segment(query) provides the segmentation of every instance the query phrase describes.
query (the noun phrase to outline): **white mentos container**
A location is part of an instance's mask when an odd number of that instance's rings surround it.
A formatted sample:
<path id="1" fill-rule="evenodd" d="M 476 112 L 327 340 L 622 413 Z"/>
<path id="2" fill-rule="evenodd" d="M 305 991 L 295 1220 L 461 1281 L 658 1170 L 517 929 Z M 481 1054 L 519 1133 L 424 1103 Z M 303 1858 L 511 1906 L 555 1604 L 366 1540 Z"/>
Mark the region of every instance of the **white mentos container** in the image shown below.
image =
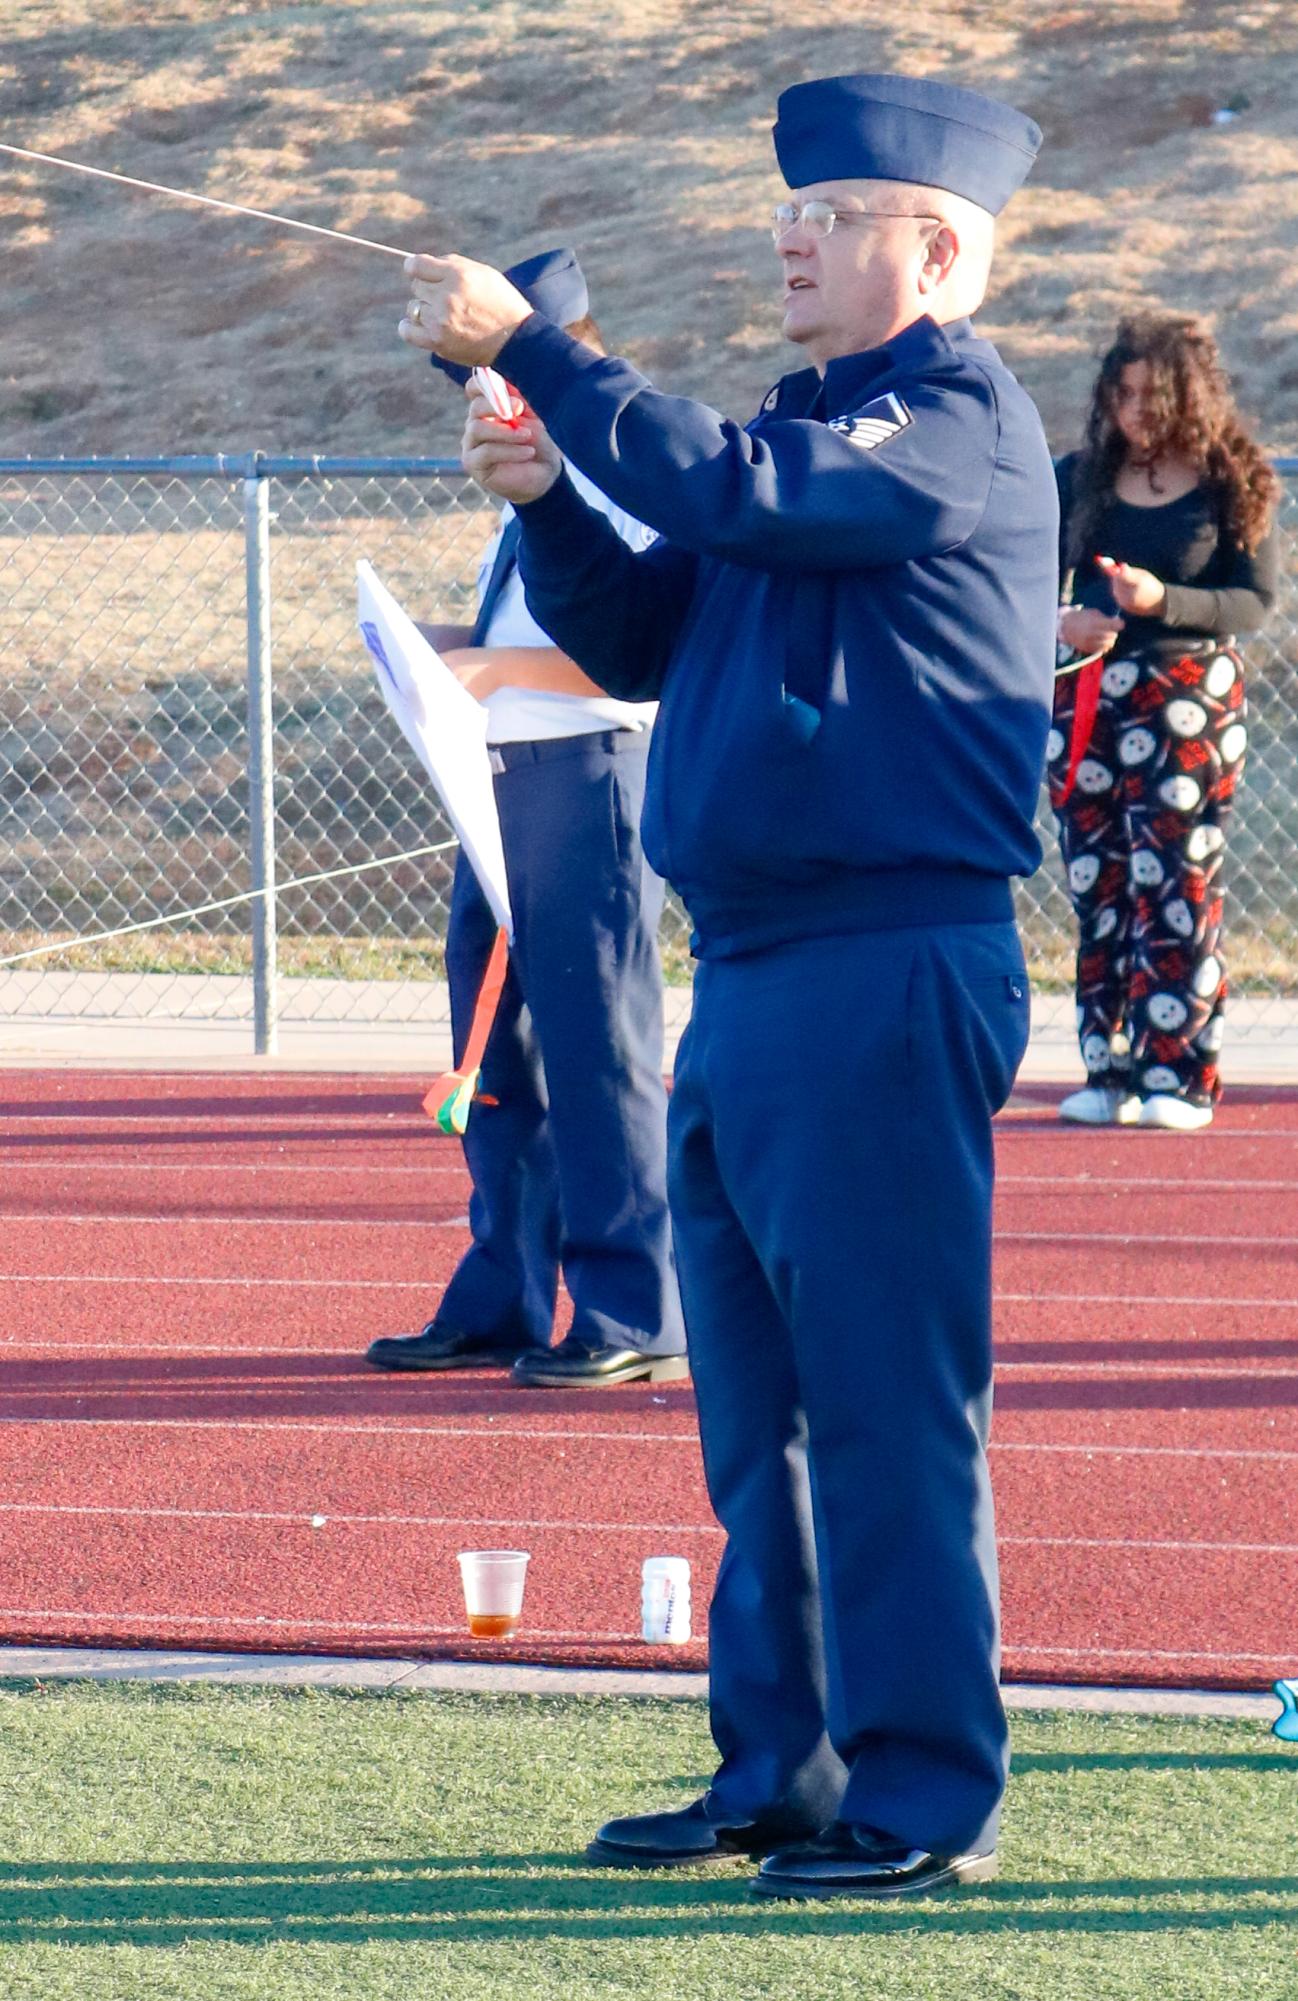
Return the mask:
<path id="1" fill-rule="evenodd" d="M 691 1638 L 691 1618 L 690 1567 L 688 1560 L 681 1557 L 662 1556 L 645 1559 L 642 1569 L 642 1635 L 647 1642 L 665 1644 L 684 1644 Z"/>

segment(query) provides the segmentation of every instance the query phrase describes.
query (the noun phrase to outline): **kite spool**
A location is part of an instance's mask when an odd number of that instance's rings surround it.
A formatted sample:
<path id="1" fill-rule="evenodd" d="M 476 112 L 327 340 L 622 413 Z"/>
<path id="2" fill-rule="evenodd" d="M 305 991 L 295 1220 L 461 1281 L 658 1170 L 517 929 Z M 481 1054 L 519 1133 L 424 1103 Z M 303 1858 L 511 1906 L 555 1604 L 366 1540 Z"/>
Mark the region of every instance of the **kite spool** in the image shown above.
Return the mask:
<path id="1" fill-rule="evenodd" d="M 494 415 L 503 422 L 512 424 L 514 420 L 513 404 L 508 384 L 498 372 L 487 366 L 473 368 L 469 380 L 470 386 L 487 401 Z"/>

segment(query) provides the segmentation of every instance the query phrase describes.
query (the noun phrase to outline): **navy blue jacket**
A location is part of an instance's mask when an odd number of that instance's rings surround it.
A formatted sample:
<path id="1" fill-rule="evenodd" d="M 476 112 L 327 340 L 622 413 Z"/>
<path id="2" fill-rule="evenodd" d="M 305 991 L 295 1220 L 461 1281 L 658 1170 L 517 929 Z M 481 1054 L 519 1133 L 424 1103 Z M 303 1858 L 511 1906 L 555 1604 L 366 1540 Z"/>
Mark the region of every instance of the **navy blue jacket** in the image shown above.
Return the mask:
<path id="1" fill-rule="evenodd" d="M 701 956 L 727 955 L 801 936 L 898 924 L 1001 919 L 1009 914 L 1008 877 L 1034 871 L 1041 857 L 1033 826 L 1052 697 L 1058 508 L 1052 465 L 1035 407 L 991 347 L 963 320 L 944 329 L 922 318 L 884 346 L 783 378 L 746 430 L 702 405 L 661 395 L 625 361 L 599 357 L 535 315 L 508 340 L 496 364 L 537 409 L 562 451 L 617 503 L 660 532 L 661 541 L 635 555 L 564 479 L 521 512 L 520 564 L 530 609 L 544 629 L 599 684 L 623 699 L 660 699 L 644 818 L 645 852 L 685 899 Z"/>

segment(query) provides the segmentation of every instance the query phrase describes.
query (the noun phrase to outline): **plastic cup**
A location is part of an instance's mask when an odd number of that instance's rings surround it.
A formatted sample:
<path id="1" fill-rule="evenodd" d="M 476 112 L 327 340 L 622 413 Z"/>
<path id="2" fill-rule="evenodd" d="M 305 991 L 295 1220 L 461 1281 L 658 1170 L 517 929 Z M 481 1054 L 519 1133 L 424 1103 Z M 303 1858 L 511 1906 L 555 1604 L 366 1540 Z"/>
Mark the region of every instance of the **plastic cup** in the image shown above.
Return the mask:
<path id="1" fill-rule="evenodd" d="M 478 1638 L 504 1638 L 516 1632 L 520 1623 L 529 1552 L 495 1550 L 462 1552 L 458 1554 L 469 1632 Z"/>
<path id="2" fill-rule="evenodd" d="M 645 1641 L 654 1644 L 685 1644 L 691 1636 L 690 1564 L 682 1557 L 659 1556 L 645 1559 L 642 1568 L 642 1630 Z"/>

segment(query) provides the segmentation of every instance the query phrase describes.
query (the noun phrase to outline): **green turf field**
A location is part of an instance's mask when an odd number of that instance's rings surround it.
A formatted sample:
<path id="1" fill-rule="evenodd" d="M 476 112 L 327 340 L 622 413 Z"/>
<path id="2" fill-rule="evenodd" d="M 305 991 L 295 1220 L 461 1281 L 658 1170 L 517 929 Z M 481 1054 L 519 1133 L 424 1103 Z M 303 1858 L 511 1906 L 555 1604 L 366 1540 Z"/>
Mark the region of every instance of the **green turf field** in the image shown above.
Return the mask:
<path id="1" fill-rule="evenodd" d="M 0 1991 L 7 2001 L 262 2001 L 511 2001 L 582 2001 L 591 1996 L 737 2001 L 759 1996 L 917 2001 L 1298 2001 L 1298 1752 L 1251 1723 L 1035 1715 L 1020 1719 L 999 1883 L 905 1906 L 755 1904 L 745 1895 L 743 1869 L 631 1878 L 585 1865 L 581 1849 L 599 1819 L 613 1811 L 687 1801 L 710 1764 L 704 1713 L 696 1703 L 111 1686 L 0 1686 Z"/>

